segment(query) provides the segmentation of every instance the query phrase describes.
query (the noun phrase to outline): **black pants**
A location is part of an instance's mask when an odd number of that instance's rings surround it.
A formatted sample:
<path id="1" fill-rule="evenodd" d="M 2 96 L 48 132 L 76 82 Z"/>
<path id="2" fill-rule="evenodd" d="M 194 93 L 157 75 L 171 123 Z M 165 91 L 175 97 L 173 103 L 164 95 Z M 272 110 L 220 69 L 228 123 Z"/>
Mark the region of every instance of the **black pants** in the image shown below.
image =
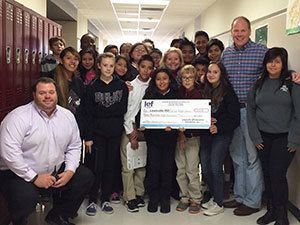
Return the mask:
<path id="1" fill-rule="evenodd" d="M 154 140 L 147 140 L 146 138 L 147 144 L 147 174 L 149 183 L 148 184 L 148 189 L 150 201 L 157 203 L 160 201 L 169 201 L 171 193 L 172 185 L 172 177 L 174 161 L 175 156 L 176 138 L 174 140 L 168 141 L 168 143 L 164 142 L 164 143 Z"/>
<path id="2" fill-rule="evenodd" d="M 93 168 L 95 169 L 92 169 L 95 176 L 95 180 L 89 194 L 89 202 L 97 202 L 97 198 L 99 189 L 101 184 L 101 194 L 100 198 L 101 202 L 108 201 L 113 190 L 115 177 L 118 170 L 117 168 L 118 162 L 118 157 L 120 157 L 120 142 L 121 136 L 115 137 L 96 137 L 93 144 L 92 148 L 92 152 L 91 159 L 94 163 Z"/>
<path id="3" fill-rule="evenodd" d="M 19 177 L 10 170 L 0 171 L 1 190 L 5 198 L 8 203 L 8 207 L 12 218 L 13 224 L 17 224 L 21 221 L 27 218 L 35 209 L 38 199 L 39 191 L 47 189 L 40 189 L 36 187 L 33 183 L 27 182 L 23 179 Z M 54 213 L 68 218 L 75 215 L 84 199 L 85 194 L 88 192 L 93 182 L 93 176 L 90 170 L 82 166 L 79 166 L 70 181 L 64 186 L 60 188 L 49 188 L 48 191 L 52 194 L 53 198 L 53 207 L 51 211 Z"/>
<path id="4" fill-rule="evenodd" d="M 264 147 L 262 150 L 258 150 L 258 155 L 261 161 L 264 179 L 266 196 L 273 206 L 278 207 L 282 206 L 286 206 L 288 199 L 288 185 L 286 176 L 288 168 L 294 157 L 295 152 L 287 152 L 287 141 L 288 133 L 273 134 L 262 132 L 261 131 Z"/>

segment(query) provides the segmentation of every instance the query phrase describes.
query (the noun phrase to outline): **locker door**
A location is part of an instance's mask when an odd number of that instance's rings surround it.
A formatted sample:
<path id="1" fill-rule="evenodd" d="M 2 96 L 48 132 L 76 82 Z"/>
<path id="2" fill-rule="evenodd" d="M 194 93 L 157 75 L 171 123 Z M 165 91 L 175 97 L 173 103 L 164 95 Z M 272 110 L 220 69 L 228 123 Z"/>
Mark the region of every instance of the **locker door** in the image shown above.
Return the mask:
<path id="1" fill-rule="evenodd" d="M 56 34 L 60 37 L 62 37 L 62 27 L 60 26 L 58 26 L 57 31 L 58 33 Z"/>
<path id="2" fill-rule="evenodd" d="M 38 65 L 37 47 L 37 16 L 31 13 L 31 17 L 30 34 L 30 55 L 29 59 L 30 67 L 30 86 L 32 86 L 32 85 L 35 81 L 36 74 L 38 73 L 38 69 L 39 63 Z"/>
<path id="3" fill-rule="evenodd" d="M 44 48 L 43 52 L 44 50 L 44 55 L 43 57 L 47 56 L 49 53 L 49 44 L 48 46 L 49 36 L 48 21 L 46 18 L 43 20 L 44 26 L 44 30 L 43 35 L 44 39 L 43 44 L 44 42 L 43 46 Z"/>
<path id="4" fill-rule="evenodd" d="M 23 84 L 23 53 L 22 55 L 23 49 L 23 18 L 22 5 L 19 4 L 15 2 L 14 9 L 14 25 L 13 30 L 14 28 L 13 41 L 13 50 L 14 78 L 14 82 L 16 106 L 17 106 L 21 105 L 25 103 L 24 99 L 23 90 L 24 89 Z"/>
<path id="5" fill-rule="evenodd" d="M 24 85 L 24 94 L 25 100 L 26 102 L 30 101 L 31 97 L 31 92 L 30 73 L 30 13 L 24 9 L 23 10 L 23 67 L 24 81 L 23 79 Z"/>
<path id="6" fill-rule="evenodd" d="M 34 75 L 37 80 L 40 76 L 40 64 L 43 56 L 44 50 L 43 52 L 44 46 L 43 48 L 44 38 L 43 34 L 44 32 L 44 27 L 43 19 L 39 17 L 38 18 L 38 30 L 37 43 L 38 59 L 38 73 Z"/>
<path id="7" fill-rule="evenodd" d="M 0 1 L 0 39 L 0 81 L 1 79 L 0 86 L 0 122 L 1 122 L 4 116 L 4 109 L 5 105 L 4 98 L 4 85 L 3 81 L 5 78 L 3 69 L 3 65 L 5 62 L 4 56 L 3 35 L 2 36 L 3 32 L 3 3 L 5 3 L 1 0 Z"/>
<path id="8" fill-rule="evenodd" d="M 3 68 L 3 73 L 4 79 L 1 80 L 1 84 L 2 82 L 4 86 L 4 113 L 6 113 L 13 109 L 15 105 L 15 100 L 13 71 L 13 19 L 14 9 L 13 2 L 11 1 L 7 1 L 7 0 L 4 2 L 3 31 L 3 39 L 4 55 L 5 59 L 2 63 Z"/>
<path id="9" fill-rule="evenodd" d="M 53 23 L 52 25 L 50 21 L 49 20 L 48 27 L 48 39 L 49 39 L 54 36 L 53 33 Z"/>

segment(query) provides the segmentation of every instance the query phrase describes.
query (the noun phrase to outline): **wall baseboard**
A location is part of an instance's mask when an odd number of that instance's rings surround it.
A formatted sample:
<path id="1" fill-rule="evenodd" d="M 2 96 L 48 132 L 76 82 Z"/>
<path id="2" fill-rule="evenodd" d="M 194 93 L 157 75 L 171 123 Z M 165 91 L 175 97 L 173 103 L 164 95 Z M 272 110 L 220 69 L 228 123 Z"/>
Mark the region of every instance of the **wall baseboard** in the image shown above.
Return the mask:
<path id="1" fill-rule="evenodd" d="M 289 201 L 287 207 L 290 212 L 291 212 L 296 218 L 300 223 L 300 209 L 298 208 L 293 204 Z"/>

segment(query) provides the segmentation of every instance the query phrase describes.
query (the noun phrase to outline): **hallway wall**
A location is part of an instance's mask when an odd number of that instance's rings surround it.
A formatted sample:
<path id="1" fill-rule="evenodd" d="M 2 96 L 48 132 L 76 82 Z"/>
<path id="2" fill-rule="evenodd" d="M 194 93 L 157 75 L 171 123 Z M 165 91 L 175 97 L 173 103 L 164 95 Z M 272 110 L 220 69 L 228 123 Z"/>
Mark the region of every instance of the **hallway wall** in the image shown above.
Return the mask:
<path id="1" fill-rule="evenodd" d="M 225 47 L 232 42 L 230 32 L 231 23 L 234 18 L 241 15 L 246 16 L 251 21 L 252 27 L 252 32 L 251 39 L 255 40 L 255 29 L 264 25 L 268 24 L 268 47 L 280 46 L 286 48 L 289 53 L 289 61 L 291 68 L 299 72 L 300 72 L 300 63 L 299 59 L 300 49 L 300 34 L 296 34 L 288 36 L 285 33 L 286 8 L 288 4 L 288 0 L 255 0 L 251 1 L 245 0 L 218 0 L 210 7 L 195 19 L 195 23 L 187 25 L 185 31 L 189 38 L 192 37 L 193 33 L 198 30 L 205 30 L 212 37 L 220 38 L 224 43 Z M 290 201 L 300 209 L 300 180 L 299 176 L 300 166 L 300 154 L 298 152 L 289 169 L 288 176 L 290 195 Z M 192 30 L 193 24 L 197 24 L 193 32 Z"/>

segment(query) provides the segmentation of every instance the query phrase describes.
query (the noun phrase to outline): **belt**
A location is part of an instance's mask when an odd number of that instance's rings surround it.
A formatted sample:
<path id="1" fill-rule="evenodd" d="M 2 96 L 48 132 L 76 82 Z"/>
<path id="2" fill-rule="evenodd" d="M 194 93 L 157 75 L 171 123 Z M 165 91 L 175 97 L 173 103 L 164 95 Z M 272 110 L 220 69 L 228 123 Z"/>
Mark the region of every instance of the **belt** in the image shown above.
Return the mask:
<path id="1" fill-rule="evenodd" d="M 240 108 L 246 108 L 246 103 L 238 103 L 240 104 Z"/>

